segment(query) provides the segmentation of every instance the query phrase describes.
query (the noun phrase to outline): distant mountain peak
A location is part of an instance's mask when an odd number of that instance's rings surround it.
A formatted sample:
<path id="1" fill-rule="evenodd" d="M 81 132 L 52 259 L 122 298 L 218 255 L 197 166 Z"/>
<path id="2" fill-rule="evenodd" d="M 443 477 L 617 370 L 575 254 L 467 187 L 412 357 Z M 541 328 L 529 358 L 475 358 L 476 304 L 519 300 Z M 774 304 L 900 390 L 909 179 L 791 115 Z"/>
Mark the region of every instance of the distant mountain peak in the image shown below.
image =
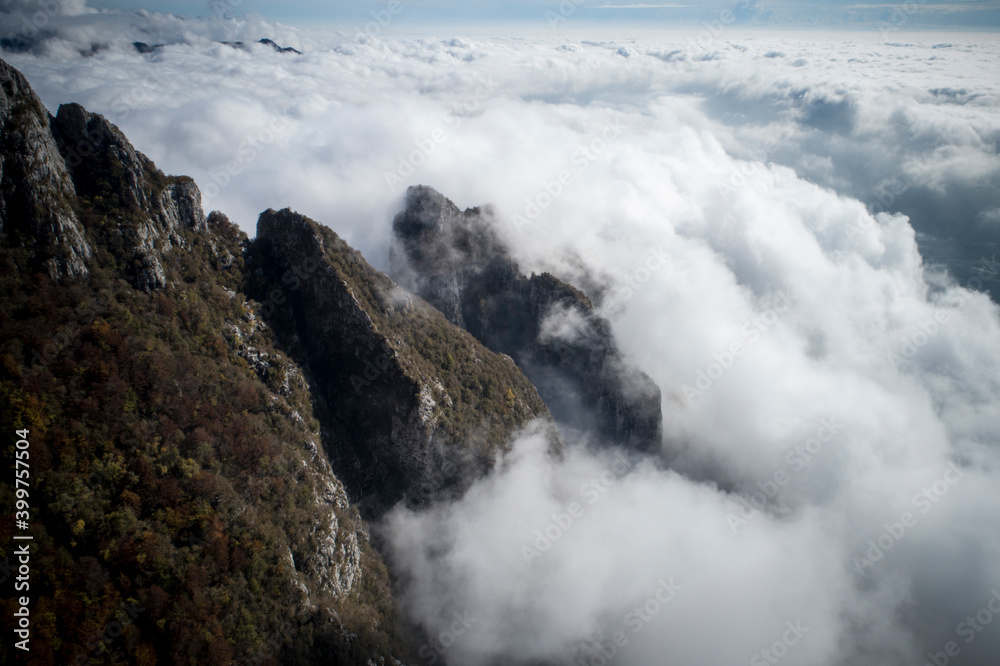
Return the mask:
<path id="1" fill-rule="evenodd" d="M 493 211 L 489 206 L 462 211 L 434 188 L 421 185 L 408 188 L 405 208 L 393 221 L 394 236 L 390 259 L 393 279 L 439 308 L 454 324 L 464 327 L 490 349 L 511 356 L 534 383 L 558 422 L 588 432 L 608 441 L 641 450 L 657 450 L 661 444 L 662 422 L 659 387 L 620 353 L 608 321 L 596 313 L 592 302 L 582 291 L 548 273 L 524 276 L 495 231 Z"/>

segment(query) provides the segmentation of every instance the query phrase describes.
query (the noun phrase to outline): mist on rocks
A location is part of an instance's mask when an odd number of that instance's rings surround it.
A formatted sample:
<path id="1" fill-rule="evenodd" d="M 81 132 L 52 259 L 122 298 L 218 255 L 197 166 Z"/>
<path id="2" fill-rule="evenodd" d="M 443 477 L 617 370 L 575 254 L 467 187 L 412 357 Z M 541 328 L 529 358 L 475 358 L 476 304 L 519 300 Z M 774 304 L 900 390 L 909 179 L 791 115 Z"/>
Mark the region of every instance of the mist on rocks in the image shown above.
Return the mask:
<path id="1" fill-rule="evenodd" d="M 715 664 L 863 665 L 947 663 L 990 666 L 1000 651 L 1000 598 L 1000 314 L 996 250 L 1000 237 L 1000 84 L 997 39 L 977 34 L 722 32 L 705 41 L 692 34 L 626 33 L 615 39 L 554 31 L 504 37 L 330 34 L 272 24 L 258 17 L 195 19 L 142 12 L 86 14 L 82 3 L 65 3 L 40 35 L 3 57 L 25 74 L 51 112 L 66 101 L 103 114 L 167 172 L 191 174 L 203 192 L 206 211 L 218 208 L 251 234 L 260 210 L 290 206 L 329 225 L 378 269 L 389 271 L 394 217 L 404 209 L 407 186 L 429 184 L 462 209 L 490 205 L 492 231 L 526 275 L 549 273 L 581 290 L 607 321 L 624 358 L 647 375 L 661 392 L 662 442 L 645 455 L 579 432 L 566 438 L 564 454 L 552 456 L 546 434 L 529 425 L 494 469 L 459 498 L 419 508 L 397 506 L 379 525 L 406 617 L 433 639 L 420 654 L 429 664 Z M 548 336 L 570 338 L 581 328 L 570 312 L 555 312 L 543 328 Z M 303 52 L 299 56 L 256 43 L 263 36 Z M 110 24 L 117 30 L 93 51 L 94 36 Z M 138 53 L 135 42 L 162 45 L 151 53 Z M 219 42 L 247 41 L 242 50 Z"/>

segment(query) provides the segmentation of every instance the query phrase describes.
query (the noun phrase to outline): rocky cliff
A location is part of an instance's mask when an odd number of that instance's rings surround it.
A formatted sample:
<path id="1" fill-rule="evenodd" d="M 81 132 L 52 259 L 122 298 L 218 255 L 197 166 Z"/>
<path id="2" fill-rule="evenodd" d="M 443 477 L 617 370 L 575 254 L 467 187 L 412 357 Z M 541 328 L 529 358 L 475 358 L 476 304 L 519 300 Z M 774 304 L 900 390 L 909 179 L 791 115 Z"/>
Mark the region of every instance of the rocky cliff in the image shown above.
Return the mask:
<path id="1" fill-rule="evenodd" d="M 0 290 L 0 422 L 5 433 L 26 429 L 31 443 L 32 663 L 305 663 L 394 664 L 411 653 L 407 642 L 398 638 L 389 575 L 347 490 L 330 465 L 306 373 L 279 345 L 259 303 L 248 297 L 244 256 L 250 240 L 220 214 L 203 215 L 198 189 L 190 179 L 165 176 L 107 120 L 70 104 L 51 118 L 19 73 L 0 61 Z M 0 647 L 0 662 L 16 662 L 10 642 Z M 3 485 L 0 500 L 13 507 L 13 488 Z M 2 527 L 2 542 L 12 544 L 10 525 Z M 13 459 L 9 436 L 4 451 Z"/>
<path id="2" fill-rule="evenodd" d="M 28 250 L 34 267 L 42 267 L 53 279 L 87 276 L 86 262 L 92 254 L 74 207 L 75 191 L 67 169 L 49 127 L 50 119 L 42 104 L 21 74 L 0 60 L 0 197 L 0 232 L 12 240 L 12 244 Z"/>
<path id="3" fill-rule="evenodd" d="M 32 655 L 35 663 L 283 663 L 396 664 L 414 658 L 410 633 L 397 623 L 391 578 L 365 521 L 402 499 L 415 505 L 458 492 L 491 466 L 519 427 L 549 411 L 512 359 L 491 351 L 419 298 L 397 287 L 329 229 L 289 210 L 264 212 L 252 241 L 220 213 L 205 216 L 194 181 L 163 174 L 108 120 L 70 103 L 50 116 L 21 75 L 0 60 L 0 427 L 7 433 L 27 429 L 31 443 Z M 0 485 L 0 502 L 14 506 L 13 488 Z M 0 646 L 0 663 L 14 662 L 10 641 Z M 0 543 L 12 544 L 12 525 L 0 525 Z M 14 615 L 9 600 L 0 600 L 5 624 Z M 0 558 L 11 556 L 10 546 L 0 545 Z"/>
<path id="4" fill-rule="evenodd" d="M 77 193 L 89 218 L 88 230 L 102 247 L 106 248 L 125 277 L 136 287 L 148 291 L 166 287 L 166 276 L 159 257 L 176 246 L 183 248 L 185 241 L 181 231 L 207 232 L 206 221 L 201 205 L 200 191 L 190 179 L 182 177 L 166 177 L 143 155 L 134 149 L 118 128 L 99 115 L 89 113 L 79 105 L 68 104 L 60 107 L 55 118 L 51 118 L 51 129 L 70 172 Z"/>
<path id="5" fill-rule="evenodd" d="M 270 316 L 286 347 L 307 369 L 315 384 L 324 436 L 334 467 L 357 499 L 364 500 L 365 515 L 376 515 L 401 499 L 420 504 L 445 492 L 456 493 L 491 467 L 497 455 L 508 445 L 510 434 L 534 418 L 548 418 L 548 411 L 535 389 L 510 358 L 493 353 L 466 332 L 450 324 L 442 314 L 377 271 L 327 227 L 288 210 L 263 212 L 248 258 L 259 281 L 255 296 L 268 304 Z"/>
<path id="6" fill-rule="evenodd" d="M 391 256 L 392 274 L 398 283 L 425 298 L 458 326 L 462 326 L 491 349 L 511 356 L 534 384 L 559 423 L 594 434 L 607 441 L 640 450 L 657 450 L 661 442 L 662 420 L 659 389 L 646 374 L 629 363 L 618 350 L 608 321 L 596 313 L 592 304 L 583 292 L 547 273 L 528 276 L 522 274 L 494 230 L 491 210 L 475 208 L 462 211 L 434 189 L 420 185 L 408 189 L 405 209 L 393 220 L 394 240 Z"/>

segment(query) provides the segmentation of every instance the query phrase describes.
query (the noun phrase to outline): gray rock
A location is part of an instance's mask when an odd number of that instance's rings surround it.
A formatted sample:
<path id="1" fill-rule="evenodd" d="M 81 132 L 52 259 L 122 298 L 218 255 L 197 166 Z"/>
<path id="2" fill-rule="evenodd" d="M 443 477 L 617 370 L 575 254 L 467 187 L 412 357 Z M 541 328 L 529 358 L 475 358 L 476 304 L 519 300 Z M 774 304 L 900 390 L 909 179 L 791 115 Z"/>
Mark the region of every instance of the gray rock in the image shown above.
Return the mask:
<path id="1" fill-rule="evenodd" d="M 594 434 L 605 440 L 639 450 L 659 450 L 662 436 L 662 419 L 659 387 L 619 353 L 608 321 L 597 314 L 588 296 L 550 274 L 524 276 L 494 231 L 491 208 L 459 210 L 450 200 L 428 186 L 409 187 L 405 209 L 393 219 L 394 238 L 390 256 L 392 277 L 404 287 L 423 297 L 454 323 L 465 328 L 492 350 L 510 355 L 533 382 L 558 423 Z"/>
<path id="2" fill-rule="evenodd" d="M 0 230 L 11 244 L 19 244 L 28 249 L 34 259 L 53 279 L 82 278 L 88 275 L 87 261 L 92 257 L 92 251 L 75 210 L 76 193 L 63 159 L 50 131 L 48 114 L 21 74 L 0 60 L 0 126 L 2 130 L 0 141 Z"/>
<path id="3" fill-rule="evenodd" d="M 178 278 L 178 252 L 192 252 L 185 258 L 205 280 L 198 286 L 231 301 L 240 298 L 241 310 L 220 309 L 226 316 L 220 327 L 225 352 L 246 360 L 229 367 L 259 389 L 278 433 L 285 433 L 285 468 L 301 493 L 292 527 L 277 531 L 273 547 L 283 560 L 277 575 L 286 578 L 296 592 L 276 605 L 289 632 L 302 626 L 339 623 L 340 635 L 361 629 L 386 635 L 393 631 L 392 599 L 379 599 L 376 606 L 363 599 L 365 585 L 389 583 L 382 560 L 372 548 L 367 527 L 356 509 L 350 505 L 347 491 L 318 442 L 326 440 L 312 410 L 313 394 L 301 368 L 276 346 L 273 332 L 242 293 L 249 276 L 242 261 L 250 240 L 220 213 L 204 218 L 199 190 L 190 179 L 167 177 L 131 145 L 114 124 L 73 104 L 62 107 L 56 118 L 50 118 L 21 75 L 0 60 L 0 241 L 6 261 L 32 272 L 18 277 L 27 284 L 40 269 L 61 280 L 88 276 L 102 274 L 109 266 L 122 271 L 138 289 L 167 291 L 163 302 L 187 297 L 189 284 L 175 289 L 170 282 Z M 240 496 L 221 472 L 217 477 L 219 491 L 210 502 L 217 515 L 241 513 L 240 522 L 272 518 L 275 509 L 259 497 Z M 408 412 L 422 424 L 434 421 L 420 391 Z M 344 643 L 323 656 L 339 663 L 359 650 Z M 267 650 L 281 656 L 285 648 L 283 635 L 267 645 Z M 287 646 L 291 654 L 312 649 L 304 640 Z M 402 663 L 374 653 L 368 663 Z M 117 294 L 134 298 L 135 291 L 116 283 Z M 365 311 L 355 308 L 355 323 L 364 324 Z M 323 626 L 317 634 L 330 640 L 330 626 Z M 96 279 L 78 291 L 100 288 Z M 193 351 L 202 345 L 189 337 Z M 374 402 L 378 395 L 372 391 L 366 399 Z M 190 541 L 191 549 L 204 547 L 195 541 Z M 182 382 L 173 384 L 183 396 Z"/>
<path id="4" fill-rule="evenodd" d="M 200 190 L 190 178 L 164 176 L 149 159 L 135 149 L 119 129 L 102 116 L 90 113 L 77 104 L 61 105 L 52 123 L 53 133 L 68 166 L 78 195 L 98 214 L 111 219 L 110 232 L 120 237 L 120 242 L 109 243 L 133 284 L 147 291 L 163 288 L 166 284 L 166 275 L 162 265 L 162 254 L 185 244 L 182 230 L 208 233 L 209 229 L 202 207 Z"/>
<path id="5" fill-rule="evenodd" d="M 376 516 L 400 500 L 417 504 L 449 492 L 459 492 L 494 463 L 496 453 L 508 446 L 512 433 L 535 417 L 549 418 L 535 389 L 511 361 L 489 351 L 425 303 L 402 291 L 330 230 L 287 209 L 262 213 L 251 253 L 265 284 L 284 286 L 257 297 L 268 302 L 268 315 L 285 337 L 290 351 L 308 371 L 312 385 L 322 399 L 318 417 L 324 422 L 324 443 L 336 472 L 367 515 Z M 468 375 L 454 373 L 459 368 L 468 368 Z"/>

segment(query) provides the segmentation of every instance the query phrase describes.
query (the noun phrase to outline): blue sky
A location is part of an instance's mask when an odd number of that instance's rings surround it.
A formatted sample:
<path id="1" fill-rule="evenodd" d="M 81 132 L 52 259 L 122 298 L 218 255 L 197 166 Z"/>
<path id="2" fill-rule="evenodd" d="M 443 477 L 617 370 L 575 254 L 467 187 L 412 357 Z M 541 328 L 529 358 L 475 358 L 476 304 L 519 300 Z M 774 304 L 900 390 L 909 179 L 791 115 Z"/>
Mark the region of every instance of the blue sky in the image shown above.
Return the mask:
<path id="1" fill-rule="evenodd" d="M 895 3 L 882 0 L 779 0 L 775 2 L 710 0 L 564 0 L 562 5 L 556 0 L 434 0 L 426 1 L 398 0 L 403 10 L 399 12 L 397 24 L 459 23 L 468 24 L 500 22 L 539 23 L 587 22 L 644 23 L 668 26 L 697 25 L 723 17 L 735 23 L 780 26 L 818 26 L 833 25 L 871 27 L 881 21 L 908 28 L 1000 28 L 1000 0 L 910 0 Z M 333 1 L 309 0 L 272 1 L 268 0 L 183 0 L 177 3 L 154 0 L 90 0 L 91 7 L 123 9 L 136 7 L 188 15 L 205 15 L 211 12 L 210 6 L 235 14 L 255 12 L 271 19 L 294 24 L 355 24 L 360 20 L 370 20 L 374 13 L 384 12 L 392 0 Z"/>

